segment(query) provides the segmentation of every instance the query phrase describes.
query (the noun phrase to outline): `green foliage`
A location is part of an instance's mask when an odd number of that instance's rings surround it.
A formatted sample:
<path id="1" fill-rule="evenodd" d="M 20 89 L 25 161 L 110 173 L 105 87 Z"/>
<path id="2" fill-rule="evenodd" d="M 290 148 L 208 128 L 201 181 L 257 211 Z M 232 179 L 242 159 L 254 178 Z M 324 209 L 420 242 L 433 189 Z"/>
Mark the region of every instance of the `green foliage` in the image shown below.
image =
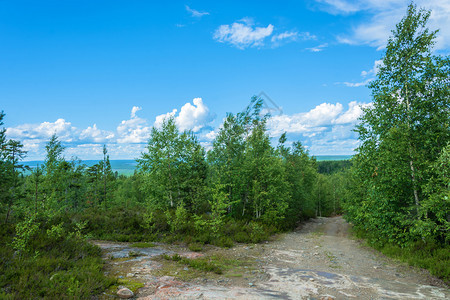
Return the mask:
<path id="1" fill-rule="evenodd" d="M 36 222 L 35 217 L 29 217 L 28 219 L 23 221 L 16 224 L 16 234 L 13 238 L 11 245 L 14 250 L 17 251 L 19 257 L 23 257 L 23 255 L 32 251 L 32 248 L 30 248 L 30 240 L 35 236 L 39 229 L 39 226 Z"/>
<path id="2" fill-rule="evenodd" d="M 164 210 L 177 207 L 181 202 L 190 211 L 198 211 L 202 206 L 206 184 L 205 180 L 207 168 L 205 160 L 205 152 L 194 135 L 190 132 L 186 132 L 180 133 L 173 118 L 165 119 L 160 129 L 153 126 L 148 143 L 148 152 L 144 153 L 138 161 L 138 171 L 143 177 L 143 181 L 140 188 L 145 195 L 150 208 Z"/>
<path id="3" fill-rule="evenodd" d="M 185 232 L 187 223 L 188 223 L 188 218 L 189 218 L 187 210 L 185 208 L 183 203 L 180 203 L 177 207 L 175 211 L 175 212 L 169 210 L 166 212 L 167 222 L 169 226 L 172 233 L 181 233 Z"/>
<path id="4" fill-rule="evenodd" d="M 373 105 L 364 109 L 364 114 L 361 118 L 361 124 L 356 128 L 361 144 L 352 160 L 351 172 L 343 182 L 347 189 L 344 205 L 347 219 L 353 223 L 357 231 L 369 240 L 369 243 L 385 253 L 417 266 L 429 269 L 434 274 L 448 281 L 449 277 L 449 221 L 450 212 L 449 183 L 450 102 L 450 57 L 434 56 L 432 52 L 436 31 L 430 32 L 426 26 L 430 13 L 410 3 L 407 14 L 397 26 L 387 44 L 385 56 L 376 78 L 370 85 L 373 97 Z"/>
<path id="5" fill-rule="evenodd" d="M 0 238 L 0 288 L 3 292 L 2 296 L 18 299 L 29 299 L 40 298 L 49 299 L 74 298 L 81 299 L 97 295 L 116 281 L 103 275 L 103 265 L 100 249 L 78 238 L 76 234 L 63 234 L 67 229 L 60 222 L 56 226 L 53 221 L 40 223 L 39 218 L 32 217 L 25 221 L 18 223 L 14 234 L 13 227 L 2 227 Z M 14 244 L 14 248 L 9 246 Z"/>
<path id="6" fill-rule="evenodd" d="M 119 207 L 115 208 L 111 208 L 106 211 L 104 211 L 99 208 L 92 208 L 86 209 L 81 213 L 74 213 L 71 217 L 72 219 L 77 220 L 86 224 L 84 231 L 88 232 L 92 237 L 97 239 L 112 240 L 123 242 L 134 242 L 151 240 L 153 236 L 147 229 L 142 226 L 144 223 L 142 207 L 133 207 L 125 210 Z M 164 225 L 167 230 L 168 228 L 167 222 Z"/>
<path id="7" fill-rule="evenodd" d="M 351 166 L 351 161 L 349 160 L 331 160 L 329 161 L 317 161 L 318 172 L 321 174 L 325 174 L 329 175 L 344 171 L 350 168 Z"/>
<path id="8" fill-rule="evenodd" d="M 387 44 L 386 53 L 376 79 L 370 85 L 373 97 L 373 106 L 364 109 L 364 114 L 361 118 L 361 124 L 357 128 L 361 142 L 353 161 L 353 179 L 354 195 L 346 201 L 347 218 L 358 227 L 370 233 L 379 244 L 394 243 L 404 247 L 419 240 L 430 240 L 448 241 L 448 228 L 449 202 L 445 199 L 446 188 L 439 170 L 442 166 L 440 155 L 445 156 L 445 146 L 450 140 L 450 91 L 448 83 L 450 76 L 450 58 L 431 55 L 436 32 L 431 32 L 425 27 L 431 12 L 416 8 L 412 3 L 408 8 L 407 16 L 398 24 Z"/>
<path id="9" fill-rule="evenodd" d="M 189 258 L 182 257 L 177 254 L 171 256 L 164 254 L 163 257 L 164 259 L 174 261 L 188 266 L 194 269 L 206 272 L 212 272 L 218 274 L 223 274 L 224 269 L 223 268 L 223 267 L 219 265 L 207 258 L 187 259 Z"/>
<path id="10" fill-rule="evenodd" d="M 26 153 L 23 149 L 23 144 L 18 141 L 6 139 L 6 129 L 2 128 L 0 131 L 0 206 L 0 211 L 6 211 L 6 214 L 4 223 L 7 223 L 11 215 L 18 203 L 19 199 L 23 197 L 21 187 L 23 183 L 21 179 L 22 172 L 25 168 L 24 166 L 18 163 L 25 157 Z M 5 115 L 2 110 L 0 113 L 0 126 L 3 125 L 3 119 Z"/>
<path id="11" fill-rule="evenodd" d="M 190 243 L 188 246 L 189 250 L 196 252 L 199 252 L 203 250 L 203 248 L 202 244 L 198 243 Z"/>

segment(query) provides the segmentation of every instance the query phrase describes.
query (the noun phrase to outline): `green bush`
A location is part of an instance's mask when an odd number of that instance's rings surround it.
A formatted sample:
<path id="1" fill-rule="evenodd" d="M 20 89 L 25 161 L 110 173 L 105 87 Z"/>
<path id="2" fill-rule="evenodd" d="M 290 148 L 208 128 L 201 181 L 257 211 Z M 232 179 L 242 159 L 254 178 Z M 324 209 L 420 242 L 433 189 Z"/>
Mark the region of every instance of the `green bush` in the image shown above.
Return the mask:
<path id="1" fill-rule="evenodd" d="M 101 294 L 106 288 L 115 283 L 114 279 L 105 276 L 103 272 L 103 262 L 101 258 L 101 250 L 96 246 L 90 244 L 75 234 L 65 231 L 64 239 L 60 237 L 62 228 L 75 226 L 68 222 L 56 229 L 50 223 L 36 224 L 39 228 L 27 245 L 28 252 L 23 252 L 22 256 L 15 255 L 14 250 L 9 246 L 13 239 L 14 233 L 11 226 L 4 226 L 7 228 L 1 230 L 0 243 L 0 291 L 0 298 L 25 299 L 34 299 L 38 298 L 49 299 L 61 299 L 65 298 L 82 299 L 87 299 L 93 296 Z"/>
<path id="2" fill-rule="evenodd" d="M 192 243 L 188 244 L 189 251 L 190 250 L 195 252 L 199 252 L 203 250 L 203 247 L 201 243 Z"/>
<path id="3" fill-rule="evenodd" d="M 215 244 L 220 247 L 226 248 L 230 248 L 234 246 L 233 240 L 229 237 L 223 236 L 217 240 Z"/>
<path id="4" fill-rule="evenodd" d="M 239 243 L 247 243 L 251 242 L 250 235 L 249 237 L 248 233 L 241 231 L 237 232 L 236 232 L 233 237 L 234 240 Z"/>

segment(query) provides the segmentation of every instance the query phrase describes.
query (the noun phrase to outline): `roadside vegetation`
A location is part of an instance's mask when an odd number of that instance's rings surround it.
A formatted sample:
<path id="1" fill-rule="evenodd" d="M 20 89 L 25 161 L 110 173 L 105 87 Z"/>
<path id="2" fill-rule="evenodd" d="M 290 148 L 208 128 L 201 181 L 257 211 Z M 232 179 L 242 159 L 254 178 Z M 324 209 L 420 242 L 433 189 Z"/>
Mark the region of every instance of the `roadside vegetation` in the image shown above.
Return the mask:
<path id="1" fill-rule="evenodd" d="M 411 264 L 429 269 L 435 275 L 439 276 L 449 282 L 450 258 L 450 169 L 450 57 L 434 55 L 432 51 L 437 31 L 430 31 L 426 26 L 431 12 L 416 8 L 415 4 L 410 4 L 406 15 L 396 27 L 387 45 L 385 54 L 375 80 L 370 83 L 373 99 L 372 105 L 365 108 L 360 124 L 355 130 L 359 134 L 360 144 L 353 158 L 346 189 L 350 192 L 345 198 L 343 206 L 347 220 L 353 223 L 357 231 L 373 245 L 388 255 L 399 258 Z"/>
<path id="2" fill-rule="evenodd" d="M 47 143 L 45 162 L 25 175 L 26 168 L 20 163 L 27 157 L 21 142 L 6 139 L 6 128 L 0 129 L 0 219 L 2 223 L 0 241 L 0 298 L 89 298 L 118 283 L 104 275 L 100 249 L 88 243 L 89 238 L 135 243 L 135 247 L 148 247 L 150 242 L 185 243 L 193 251 L 200 251 L 205 243 L 230 248 L 236 243 L 257 243 L 268 239 L 271 234 L 295 228 L 303 219 L 344 213 L 358 233 L 383 252 L 429 270 L 445 280 L 449 281 L 450 155 L 450 58 L 432 55 L 432 49 L 436 33 L 425 28 L 430 12 L 419 10 L 411 3 L 406 17 L 398 24 L 388 42 L 385 55 L 376 79 L 370 85 L 373 97 L 372 105 L 365 108 L 360 124 L 356 129 L 361 143 L 351 161 L 317 163 L 300 142 L 288 142 L 284 133 L 275 144 L 269 137 L 266 124 L 269 116 L 262 113 L 262 100 L 254 97 L 246 110 L 236 114 L 229 113 L 220 127 L 211 150 L 206 152 L 192 132 L 180 132 L 173 118 L 166 118 L 160 128 L 154 127 L 150 134 L 146 151 L 139 157 L 136 172 L 131 176 L 119 176 L 112 171 L 107 148 L 103 148 L 103 159 L 89 168 L 76 159 L 67 160 L 64 155 L 64 147 L 55 134 Z M 214 262 L 173 257 L 164 258 L 197 269 L 215 272 L 224 271 Z M 1 111 L 0 126 L 5 117 Z"/>

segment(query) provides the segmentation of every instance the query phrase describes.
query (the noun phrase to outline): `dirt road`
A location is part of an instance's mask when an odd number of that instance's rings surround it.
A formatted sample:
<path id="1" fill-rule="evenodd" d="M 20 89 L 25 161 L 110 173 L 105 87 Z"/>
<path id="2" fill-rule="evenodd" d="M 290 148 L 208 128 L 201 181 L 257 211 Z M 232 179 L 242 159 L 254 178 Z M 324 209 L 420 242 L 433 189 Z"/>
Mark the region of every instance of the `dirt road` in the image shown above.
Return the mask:
<path id="1" fill-rule="evenodd" d="M 136 297 L 146 299 L 367 299 L 450 299 L 450 291 L 441 283 L 424 272 L 396 263 L 372 250 L 362 246 L 357 240 L 351 239 L 348 235 L 348 224 L 340 217 L 315 219 L 306 223 L 297 230 L 280 236 L 276 241 L 251 246 L 239 245 L 231 249 L 220 249 L 213 247 L 206 249 L 204 255 L 214 255 L 218 254 L 240 261 L 251 262 L 251 265 L 241 267 L 224 275 L 188 276 L 193 271 L 186 268 L 169 270 L 156 256 L 162 253 L 178 253 L 189 257 L 203 255 L 190 252 L 182 247 L 161 245 L 155 248 L 147 249 L 137 258 L 124 259 L 111 263 L 109 272 L 118 276 L 126 276 L 145 284 Z M 126 257 L 127 251 L 136 251 L 123 244 L 111 244 L 98 242 L 105 251 L 105 256 L 119 254 Z"/>

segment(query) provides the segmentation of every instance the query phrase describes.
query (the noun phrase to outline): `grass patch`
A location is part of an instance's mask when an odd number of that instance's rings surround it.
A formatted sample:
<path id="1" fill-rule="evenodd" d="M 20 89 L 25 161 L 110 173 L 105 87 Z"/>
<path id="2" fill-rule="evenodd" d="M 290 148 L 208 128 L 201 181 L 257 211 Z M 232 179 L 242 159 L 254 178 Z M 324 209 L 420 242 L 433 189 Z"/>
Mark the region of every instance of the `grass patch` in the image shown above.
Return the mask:
<path id="1" fill-rule="evenodd" d="M 203 245 L 199 243 L 190 243 L 188 246 L 189 250 L 196 252 L 199 252 L 203 250 Z"/>
<path id="2" fill-rule="evenodd" d="M 145 284 L 141 282 L 131 279 L 127 278 L 117 279 L 117 283 L 109 287 L 107 291 L 105 293 L 114 297 L 117 297 L 116 294 L 119 288 L 119 286 L 124 286 L 131 290 L 134 294 L 141 288 L 145 286 Z"/>
<path id="3" fill-rule="evenodd" d="M 171 256 L 169 255 L 164 254 L 163 257 L 164 259 L 174 261 L 185 265 L 196 270 L 207 272 L 212 272 L 218 274 L 223 274 L 224 268 L 220 265 L 213 261 L 207 258 L 204 258 L 190 259 L 182 257 L 177 254 Z"/>
<path id="4" fill-rule="evenodd" d="M 134 243 L 130 245 L 131 247 L 138 248 L 151 248 L 157 246 L 153 243 L 149 242 L 136 242 L 138 243 Z"/>
<path id="5" fill-rule="evenodd" d="M 134 251 L 129 251 L 128 256 L 129 257 L 138 257 L 143 255 L 142 253 Z"/>

